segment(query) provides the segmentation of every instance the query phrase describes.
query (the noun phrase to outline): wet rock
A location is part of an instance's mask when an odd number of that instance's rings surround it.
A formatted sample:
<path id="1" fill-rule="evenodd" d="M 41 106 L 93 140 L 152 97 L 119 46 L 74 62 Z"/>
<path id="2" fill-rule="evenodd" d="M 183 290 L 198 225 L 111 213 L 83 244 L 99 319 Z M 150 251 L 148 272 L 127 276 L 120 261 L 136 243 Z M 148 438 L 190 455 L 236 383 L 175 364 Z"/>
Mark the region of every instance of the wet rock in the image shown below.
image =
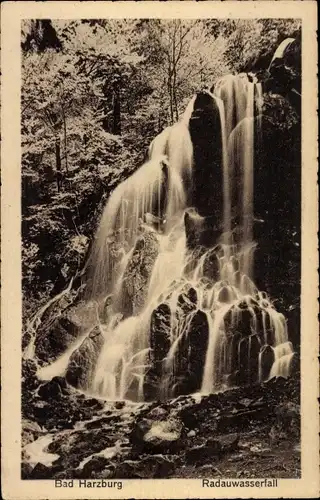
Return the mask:
<path id="1" fill-rule="evenodd" d="M 183 438 L 185 434 L 184 427 L 179 418 L 169 418 L 165 420 L 153 420 L 146 418 L 144 418 L 136 423 L 130 435 L 130 441 L 134 448 L 142 451 L 145 453 L 172 453 L 180 449 L 183 445 Z"/>
<path id="2" fill-rule="evenodd" d="M 99 429 L 103 426 L 105 429 L 109 431 L 111 429 L 110 425 L 113 425 L 119 422 L 121 422 L 121 416 L 119 415 L 112 415 L 108 416 L 104 416 L 100 418 L 96 419 L 91 422 L 86 423 L 86 429 Z M 105 426 L 107 425 L 108 427 Z"/>
<path id="3" fill-rule="evenodd" d="M 194 430 L 190 430 L 187 435 L 189 438 L 195 437 L 196 435 L 196 431 Z"/>
<path id="4" fill-rule="evenodd" d="M 259 379 L 259 353 L 265 340 L 263 336 L 263 330 L 261 326 L 262 320 L 262 311 L 260 306 L 254 301 L 249 304 L 247 300 L 243 300 L 231 308 L 224 318 L 225 325 L 227 333 L 227 345 L 228 359 L 230 359 L 230 371 L 229 382 L 236 385 L 257 383 Z M 263 352 L 264 371 L 263 378 L 268 370 L 271 360 L 273 351 L 270 346 Z M 271 329 L 266 332 L 268 339 L 274 338 L 274 330 Z M 266 315 L 265 325 L 269 324 Z"/>
<path id="5" fill-rule="evenodd" d="M 51 404 L 43 401 L 45 425 L 56 433 L 54 439 L 48 446 L 48 453 L 57 453 L 59 457 L 48 470 L 40 468 L 39 473 L 41 477 L 66 479 L 75 478 L 146 478 L 167 477 L 174 474 L 174 469 L 182 464 L 201 465 L 220 459 L 223 455 L 237 450 L 239 435 L 246 445 L 246 432 L 263 433 L 276 443 L 284 439 L 298 438 L 299 422 L 299 406 L 296 401 L 299 391 L 299 379 L 275 379 L 265 384 L 235 388 L 222 393 L 212 394 L 199 399 L 191 396 L 182 396 L 163 403 L 144 404 L 122 419 L 125 408 L 116 409 L 114 404 L 108 405 L 95 399 L 77 396 L 77 391 L 71 392 L 69 396 L 63 395 Z M 66 432 L 66 423 L 69 418 L 72 424 L 83 421 L 82 425 Z M 62 433 L 53 428 L 53 423 L 60 425 L 58 414 L 62 420 L 61 425 Z M 31 473 L 31 468 L 25 465 L 25 477 Z M 26 422 L 26 429 L 33 429 L 33 424 Z M 103 456 L 109 447 L 112 455 Z M 81 462 L 88 459 L 86 463 L 80 467 Z M 69 414 L 64 412 L 67 404 Z M 37 479 L 37 469 L 33 477 Z M 256 443 L 252 442 L 249 447 Z"/>
<path id="6" fill-rule="evenodd" d="M 68 469 L 62 470 L 53 469 L 53 473 L 52 478 L 57 479 L 69 480 L 74 479 L 80 479 L 81 477 L 81 471 L 77 469 L 73 470 L 72 468 Z"/>
<path id="7" fill-rule="evenodd" d="M 256 217 L 264 221 L 258 239 L 258 246 L 255 254 L 254 271 L 255 281 L 258 287 L 267 291 L 271 297 L 279 297 L 285 292 L 286 308 L 300 295 L 300 254 L 301 182 L 301 127 L 300 116 L 285 96 L 274 92 L 265 92 L 262 123 L 262 141 L 255 137 L 255 145 L 254 205 Z M 284 178 L 288 179 L 284 186 L 282 181 Z M 268 175 L 268 171 L 272 171 L 272 176 Z M 296 339 L 299 344 L 299 332 Z M 273 224 L 276 219 L 280 222 Z M 267 194 L 274 193 L 273 197 Z"/>
<path id="8" fill-rule="evenodd" d="M 241 300 L 232 306 L 224 318 L 225 327 L 230 334 L 233 335 L 237 333 L 242 337 L 250 336 L 253 314 L 253 313 L 250 309 L 246 300 Z"/>
<path id="9" fill-rule="evenodd" d="M 299 377 L 300 375 L 300 358 L 298 354 L 299 353 L 294 353 L 291 361 L 290 370 L 290 375 L 292 376 Z"/>
<path id="10" fill-rule="evenodd" d="M 206 314 L 202 311 L 198 310 L 192 319 L 188 333 L 189 349 L 188 355 L 189 355 L 188 367 L 189 393 L 197 392 L 201 387 L 208 343 L 209 337 L 209 327 Z"/>
<path id="11" fill-rule="evenodd" d="M 157 420 L 166 420 L 169 416 L 169 411 L 168 409 L 163 407 L 164 406 L 157 406 L 148 412 L 147 416 L 148 418 L 156 421 Z"/>
<path id="12" fill-rule="evenodd" d="M 203 225 L 203 218 L 192 212 L 186 211 L 184 216 L 185 234 L 186 232 L 187 247 L 192 250 L 196 249 L 199 245 L 200 235 L 202 231 Z"/>
<path id="13" fill-rule="evenodd" d="M 171 318 L 171 311 L 169 306 L 165 303 L 159 305 L 153 312 L 151 317 L 150 332 L 150 344 L 153 351 L 153 358 L 155 363 L 162 362 L 164 358 L 167 354 L 170 347 Z"/>
<path id="14" fill-rule="evenodd" d="M 48 382 L 40 386 L 38 391 L 38 395 L 45 401 L 59 398 L 63 394 L 68 394 L 68 389 L 66 381 L 63 377 L 56 376 Z"/>
<path id="15" fill-rule="evenodd" d="M 150 367 L 145 375 L 143 387 L 143 393 L 145 401 L 149 401 L 148 402 L 160 399 L 160 393 L 159 376 L 158 369 L 154 366 Z"/>
<path id="16" fill-rule="evenodd" d="M 123 277 L 123 294 L 125 298 L 123 304 L 124 312 L 126 316 L 139 314 L 144 305 L 144 304 L 148 290 L 148 284 L 154 264 L 159 252 L 159 243 L 155 232 L 151 230 L 145 232 L 137 239 L 132 256 L 128 264 Z"/>
<path id="17" fill-rule="evenodd" d="M 67 393 L 65 393 L 62 385 L 54 379 L 45 385 L 49 384 L 48 389 L 44 389 L 47 399 L 45 400 L 41 399 L 39 394 L 30 400 L 29 404 L 25 404 L 22 409 L 24 417 L 37 422 L 41 426 L 45 426 L 46 430 L 72 428 L 76 422 L 90 419 L 105 407 L 105 402 L 93 398 L 89 398 L 77 392 L 68 385 Z M 52 386 L 54 393 L 58 395 L 50 398 L 50 396 Z"/>
<path id="18" fill-rule="evenodd" d="M 42 435 L 44 431 L 42 429 L 37 423 L 29 420 L 23 419 L 22 422 L 22 446 L 24 446 L 27 444 L 32 442 Z"/>
<path id="19" fill-rule="evenodd" d="M 144 479 L 163 478 L 167 478 L 174 472 L 175 466 L 173 461 L 162 455 L 154 455 L 145 457 L 138 461 L 134 460 L 128 460 L 121 463 L 117 466 L 113 477 L 119 479 L 130 479 L 139 478 Z"/>
<path id="20" fill-rule="evenodd" d="M 261 341 L 257 335 L 251 335 L 249 339 L 248 352 L 249 358 L 248 375 L 248 379 L 249 383 L 253 384 L 259 382 L 259 354 L 261 346 Z"/>
<path id="21" fill-rule="evenodd" d="M 221 162 L 222 155 L 221 146 L 221 125 L 218 105 L 214 98 L 209 94 L 205 92 L 201 92 L 197 94 L 194 104 L 194 108 L 189 123 L 189 129 L 191 138 L 193 145 L 193 157 L 194 161 L 193 172 L 193 195 L 192 204 L 202 216 L 213 215 L 216 221 L 220 221 L 221 218 L 223 185 Z M 216 187 L 212 191 L 212 186 Z"/>
<path id="22" fill-rule="evenodd" d="M 184 317 L 189 313 L 196 309 L 197 305 L 197 292 L 192 286 L 188 285 L 185 290 L 184 292 L 179 295 L 177 304 L 183 317 Z"/>
<path id="23" fill-rule="evenodd" d="M 104 408 L 105 404 L 106 403 L 102 400 L 101 400 L 94 398 L 90 398 L 83 396 L 85 397 L 81 398 L 81 403 L 84 408 L 86 408 L 96 411 Z"/>
<path id="24" fill-rule="evenodd" d="M 118 401 L 115 403 L 115 407 L 116 409 L 120 409 L 124 408 L 125 404 L 125 402 L 123 401 Z"/>
<path id="25" fill-rule="evenodd" d="M 60 435 L 56 440 L 49 444 L 48 451 L 59 455 L 59 458 L 52 464 L 56 472 L 60 471 L 64 469 L 77 468 L 83 460 L 89 456 L 100 452 L 107 448 L 112 448 L 121 435 L 120 431 L 112 433 L 107 433 L 103 427 L 99 429 L 85 430 L 74 431 L 68 435 Z"/>
<path id="26" fill-rule="evenodd" d="M 225 286 L 221 288 L 218 295 L 218 301 L 222 303 L 226 303 L 230 302 L 230 291 L 229 287 Z"/>
<path id="27" fill-rule="evenodd" d="M 164 303 L 158 306 L 152 313 L 150 325 L 150 343 L 151 351 L 149 354 L 149 363 L 151 367 L 146 374 L 144 381 L 144 396 L 147 401 L 159 399 L 160 395 L 160 381 L 163 370 L 163 361 L 167 354 L 170 348 L 171 318 L 171 312 L 170 307 Z"/>
<path id="28" fill-rule="evenodd" d="M 261 370 L 260 377 L 261 381 L 263 381 L 267 379 L 270 373 L 270 371 L 275 359 L 275 356 L 274 351 L 270 345 L 263 345 L 260 352 L 261 360 L 260 358 Z"/>
<path id="29" fill-rule="evenodd" d="M 70 357 L 66 373 L 66 379 L 69 384 L 77 388 L 87 389 L 90 387 L 95 371 L 97 361 L 102 347 L 104 343 L 104 337 L 99 327 L 95 327 L 85 339 L 77 350 L 74 351 Z"/>
<path id="30" fill-rule="evenodd" d="M 200 420 L 196 417 L 198 417 L 197 412 L 194 407 L 188 407 L 183 409 L 179 412 L 179 416 L 181 419 L 186 428 L 189 429 L 193 430 L 199 426 L 200 424 Z"/>
<path id="31" fill-rule="evenodd" d="M 211 279 L 218 279 L 219 265 L 214 251 L 207 251 L 216 243 L 221 235 L 222 228 L 215 216 L 205 216 L 207 217 L 200 216 L 197 212 L 187 211 L 185 213 L 184 220 L 187 242 L 187 247 L 197 253 L 199 258 L 204 251 L 208 252 L 204 264 L 204 276 L 205 276 Z"/>
<path id="32" fill-rule="evenodd" d="M 40 399 L 35 399 L 37 400 L 32 401 L 32 407 L 26 408 L 24 408 L 24 414 L 30 418 L 35 418 L 36 422 L 42 425 L 46 422 L 46 415 L 49 416 L 50 414 L 50 409 L 51 405 L 46 401 L 44 401 Z"/>
<path id="33" fill-rule="evenodd" d="M 63 354 L 72 343 L 83 334 L 83 331 L 90 326 L 96 324 L 97 313 L 95 304 L 89 302 L 87 303 L 81 303 L 67 308 L 55 317 L 48 313 L 48 316 L 40 326 L 37 333 L 35 344 L 35 353 L 40 362 L 53 362 L 62 354 Z"/>

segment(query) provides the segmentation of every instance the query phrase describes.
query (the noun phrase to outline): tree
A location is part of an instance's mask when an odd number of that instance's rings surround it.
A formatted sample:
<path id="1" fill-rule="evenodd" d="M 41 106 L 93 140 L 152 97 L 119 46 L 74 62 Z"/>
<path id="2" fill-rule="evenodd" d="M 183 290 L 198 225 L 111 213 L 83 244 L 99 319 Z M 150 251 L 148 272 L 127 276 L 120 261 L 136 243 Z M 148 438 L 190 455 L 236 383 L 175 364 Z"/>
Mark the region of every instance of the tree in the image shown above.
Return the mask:
<path id="1" fill-rule="evenodd" d="M 135 47 L 138 52 L 144 56 L 144 64 L 154 89 L 152 97 L 159 102 L 159 108 L 164 108 L 167 114 L 167 122 L 171 124 L 177 121 L 186 103 L 191 97 L 192 93 L 208 84 L 214 79 L 229 71 L 223 59 L 224 52 L 226 48 L 224 36 L 210 37 L 204 21 L 183 21 L 179 19 L 166 21 L 162 20 L 144 20 L 138 23 Z"/>
<path id="2" fill-rule="evenodd" d="M 22 41 L 21 46 L 24 51 L 34 51 L 43 52 L 48 49 L 53 49 L 59 51 L 62 49 L 62 45 L 61 41 L 58 37 L 55 29 L 52 25 L 51 20 L 45 19 L 40 20 L 36 20 L 24 21 L 22 28 Z"/>

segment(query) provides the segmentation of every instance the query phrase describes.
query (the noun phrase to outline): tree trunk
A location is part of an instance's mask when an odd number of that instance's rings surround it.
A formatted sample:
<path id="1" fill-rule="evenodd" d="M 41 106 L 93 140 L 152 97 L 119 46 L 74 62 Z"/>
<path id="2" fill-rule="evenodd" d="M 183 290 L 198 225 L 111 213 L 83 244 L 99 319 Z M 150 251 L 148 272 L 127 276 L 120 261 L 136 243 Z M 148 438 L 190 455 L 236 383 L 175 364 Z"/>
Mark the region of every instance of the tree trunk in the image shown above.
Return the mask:
<path id="1" fill-rule="evenodd" d="M 66 173 L 68 176 L 68 160 L 67 141 L 67 134 L 66 119 L 63 104 L 61 106 L 63 119 L 64 137 L 64 146 L 65 164 Z"/>
<path id="2" fill-rule="evenodd" d="M 60 143 L 60 139 L 58 136 L 55 140 L 55 150 L 56 162 L 57 188 L 58 192 L 60 192 L 62 185 L 62 181 L 61 162 L 61 154 Z"/>
<path id="3" fill-rule="evenodd" d="M 178 121 L 179 117 L 177 100 L 176 89 L 176 71 L 174 68 L 173 79 L 172 91 L 173 97 L 173 103 L 175 115 L 175 121 Z"/>
<path id="4" fill-rule="evenodd" d="M 174 114 L 173 99 L 172 84 L 171 80 L 171 76 L 170 74 L 168 81 L 168 90 L 169 96 L 170 114 L 170 125 L 173 125 L 174 121 Z"/>

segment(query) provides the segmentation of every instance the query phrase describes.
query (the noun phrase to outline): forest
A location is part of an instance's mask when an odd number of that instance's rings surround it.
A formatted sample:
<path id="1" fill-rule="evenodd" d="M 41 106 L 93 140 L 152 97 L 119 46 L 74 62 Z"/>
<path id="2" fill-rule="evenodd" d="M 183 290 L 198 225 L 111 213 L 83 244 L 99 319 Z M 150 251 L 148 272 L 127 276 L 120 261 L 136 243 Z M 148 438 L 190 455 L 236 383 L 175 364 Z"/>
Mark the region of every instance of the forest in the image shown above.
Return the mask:
<path id="1" fill-rule="evenodd" d="M 114 188 L 142 164 L 150 141 L 167 126 L 177 121 L 194 93 L 212 87 L 219 77 L 229 73 L 254 72 L 262 80 L 268 69 L 273 53 L 281 41 L 288 37 L 300 37 L 299 20 L 269 19 L 245 20 L 191 20 L 130 19 L 126 20 L 40 20 L 24 21 L 22 28 L 22 80 L 21 113 L 22 167 L 22 214 L 24 315 L 26 320 L 51 295 L 62 290 L 82 267 L 104 203 Z"/>

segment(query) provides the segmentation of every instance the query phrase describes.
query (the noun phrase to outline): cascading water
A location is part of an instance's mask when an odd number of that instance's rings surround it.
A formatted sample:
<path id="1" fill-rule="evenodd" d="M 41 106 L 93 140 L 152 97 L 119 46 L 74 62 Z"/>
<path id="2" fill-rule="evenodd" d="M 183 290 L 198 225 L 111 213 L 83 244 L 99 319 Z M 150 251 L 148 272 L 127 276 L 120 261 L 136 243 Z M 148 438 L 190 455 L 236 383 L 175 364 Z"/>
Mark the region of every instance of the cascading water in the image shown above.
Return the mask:
<path id="1" fill-rule="evenodd" d="M 224 116 L 222 127 L 222 137 L 226 137 L 223 142 L 224 183 L 224 233 L 229 234 L 232 224 L 231 220 L 234 215 L 240 216 L 240 224 L 242 228 L 242 246 L 248 248 L 243 269 L 245 274 L 252 276 L 252 254 L 251 250 L 253 241 L 252 229 L 253 225 L 253 175 L 254 153 L 254 134 L 255 102 L 258 102 L 258 116 L 261 116 L 261 99 L 262 95 L 261 84 L 250 80 L 247 74 L 229 75 L 220 79 L 215 86 L 215 93 L 221 100 L 224 108 L 221 112 Z M 261 123 L 257 121 L 258 129 Z M 224 143 L 228 141 L 228 146 Z"/>
<path id="2" fill-rule="evenodd" d="M 217 82 L 213 94 L 208 94 L 218 108 L 221 130 L 221 168 L 223 172 L 223 205 L 220 238 L 208 248 L 195 244 L 192 248 L 188 243 L 186 218 L 191 218 L 196 227 L 203 228 L 207 221 L 192 208 L 193 165 L 194 155 L 189 129 L 196 99 L 192 99 L 181 121 L 163 131 L 150 145 L 148 161 L 113 192 L 104 210 L 89 260 L 88 299 L 103 304 L 107 297 L 111 303 L 100 325 L 104 341 L 89 388 L 91 392 L 110 399 L 130 399 L 137 400 L 172 397 L 178 394 L 196 392 L 209 393 L 233 385 L 253 383 L 275 375 L 288 376 L 293 352 L 288 336 L 285 318 L 275 310 L 267 295 L 257 290 L 252 280 L 252 267 L 255 245 L 253 239 L 253 211 L 254 139 L 260 135 L 262 86 L 245 75 L 230 75 Z"/>

